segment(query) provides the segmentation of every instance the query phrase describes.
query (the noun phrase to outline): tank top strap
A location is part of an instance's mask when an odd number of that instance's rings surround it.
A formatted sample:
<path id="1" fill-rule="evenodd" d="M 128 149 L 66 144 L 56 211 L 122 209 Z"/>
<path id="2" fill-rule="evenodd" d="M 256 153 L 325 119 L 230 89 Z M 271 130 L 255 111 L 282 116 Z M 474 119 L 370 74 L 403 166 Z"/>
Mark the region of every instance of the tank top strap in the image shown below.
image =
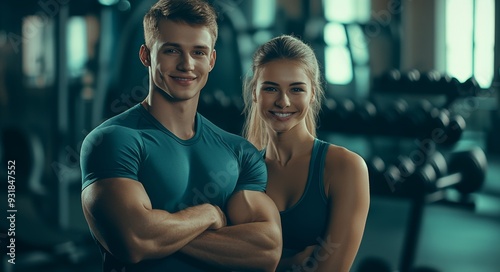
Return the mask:
<path id="1" fill-rule="evenodd" d="M 314 167 L 310 171 L 311 175 L 309 176 L 310 180 L 307 182 L 317 182 L 316 186 L 313 186 L 313 188 L 318 188 L 318 193 L 322 196 L 325 201 L 327 200 L 326 194 L 324 190 L 324 179 L 323 177 L 327 151 L 330 144 L 326 142 L 316 138 L 313 146 L 313 150 L 311 156 L 312 163 L 310 164 Z"/>

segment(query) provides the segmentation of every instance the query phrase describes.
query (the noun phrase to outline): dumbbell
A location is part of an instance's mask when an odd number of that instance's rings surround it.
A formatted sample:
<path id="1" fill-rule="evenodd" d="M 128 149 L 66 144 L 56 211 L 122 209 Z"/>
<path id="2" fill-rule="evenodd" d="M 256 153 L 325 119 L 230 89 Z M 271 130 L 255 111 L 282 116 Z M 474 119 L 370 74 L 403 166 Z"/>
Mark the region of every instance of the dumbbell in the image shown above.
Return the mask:
<path id="1" fill-rule="evenodd" d="M 370 189 L 371 193 L 381 195 L 390 195 L 399 190 L 396 186 L 399 186 L 401 178 L 399 169 L 393 165 L 387 165 L 381 157 L 377 156 L 374 156 L 366 160 L 366 162 L 369 174 L 370 185 Z"/>
<path id="2" fill-rule="evenodd" d="M 330 130 L 328 131 L 334 130 L 335 125 L 339 122 L 339 116 L 337 111 L 336 110 L 338 106 L 338 104 L 336 100 L 330 97 L 329 97 L 325 99 L 320 112 L 320 128 L 323 130 Z"/>
<path id="3" fill-rule="evenodd" d="M 443 138 L 443 142 L 439 143 L 445 146 L 450 146 L 456 144 L 461 138 L 464 131 L 466 127 L 466 122 L 464 118 L 460 115 L 456 114 L 452 114 L 449 118 L 449 123 L 447 127 L 446 127 L 444 131 L 445 135 Z"/>
<path id="4" fill-rule="evenodd" d="M 338 100 L 330 97 L 325 99 L 324 106 L 321 114 L 321 125 L 322 129 L 333 131 L 338 131 L 343 124 L 343 119 L 344 117 L 340 109 L 340 104 Z"/>
<path id="5" fill-rule="evenodd" d="M 374 83 L 375 90 L 378 92 L 388 92 L 392 93 L 397 91 L 400 87 L 401 73 L 399 70 L 395 69 L 391 69 L 379 77 L 375 78 Z"/>
<path id="6" fill-rule="evenodd" d="M 435 118 L 438 118 L 439 114 L 439 110 L 427 99 L 422 99 L 415 104 L 410 107 L 405 113 L 402 118 L 401 125 L 401 136 L 418 137 L 423 136 L 427 123 Z"/>
<path id="7" fill-rule="evenodd" d="M 414 94 L 422 92 L 423 88 L 421 80 L 421 75 L 420 71 L 416 69 L 413 69 L 401 75 L 401 79 L 399 83 L 399 91 L 405 93 L 409 93 Z"/>
<path id="8" fill-rule="evenodd" d="M 324 129 L 335 131 L 339 131 L 343 132 L 352 130 L 352 126 L 357 126 L 357 124 L 353 124 L 351 119 L 355 110 L 355 105 L 354 101 L 348 98 L 337 99 L 331 98 L 327 98 L 325 101 L 322 116 L 321 126 Z"/>
<path id="9" fill-rule="evenodd" d="M 457 152 L 450 155 L 448 159 L 444 159 L 443 155 L 437 151 L 429 157 L 428 161 L 421 166 L 406 180 L 401 181 L 404 194 L 423 193 L 431 193 L 436 191 L 453 187 L 463 194 L 469 194 L 478 190 L 482 187 L 486 176 L 487 164 L 486 154 L 480 147 L 476 147 L 469 150 Z"/>
<path id="10" fill-rule="evenodd" d="M 404 73 L 396 69 L 392 69 L 375 80 L 374 83 L 375 91 L 384 93 L 402 93 L 440 95 L 446 95 L 449 104 L 458 97 L 475 96 L 481 88 L 474 77 L 472 77 L 462 83 L 455 78 L 435 70 L 433 70 L 426 72 L 422 72 L 416 69 L 409 70 L 408 72 Z"/>
<path id="11" fill-rule="evenodd" d="M 437 109 L 430 112 L 429 119 L 422 123 L 418 128 L 420 132 L 416 135 L 420 140 L 427 139 L 431 139 L 437 143 L 441 143 L 443 136 L 446 132 L 446 130 L 450 123 L 450 112 L 446 109 Z"/>
<path id="12" fill-rule="evenodd" d="M 349 117 L 346 121 L 351 124 L 350 132 L 368 134 L 373 133 L 374 129 L 378 129 L 374 121 L 377 115 L 377 108 L 374 103 L 368 100 L 364 100 L 362 101 L 358 101 L 354 104 L 355 106 Z"/>
<path id="13" fill-rule="evenodd" d="M 414 155 L 412 159 L 409 156 L 403 155 L 398 156 L 394 163 L 387 163 L 379 156 L 374 156 L 366 160 L 369 175 L 371 192 L 380 195 L 393 195 L 396 193 L 401 193 L 406 180 L 414 174 L 417 169 L 417 166 L 415 160 L 427 161 L 427 157 L 419 149 L 418 158 Z"/>
<path id="14" fill-rule="evenodd" d="M 422 86 L 426 89 L 433 89 L 442 76 L 441 72 L 440 72 L 436 70 L 431 70 L 424 73 L 420 73 L 422 74 L 421 77 Z"/>
<path id="15" fill-rule="evenodd" d="M 357 126 L 357 124 L 354 124 L 352 120 L 354 115 L 356 108 L 355 102 L 352 99 L 348 98 L 343 98 L 338 100 L 338 105 L 337 110 L 340 117 L 340 122 L 336 124 L 333 125 L 339 129 L 337 130 L 345 131 L 349 132 L 353 130 L 353 128 Z"/>
<path id="16" fill-rule="evenodd" d="M 377 132 L 390 135 L 399 135 L 404 134 L 402 130 L 405 122 L 404 117 L 407 113 L 409 106 L 406 100 L 402 99 L 395 100 L 384 108 L 379 105 L 379 111 L 375 119 L 376 121 L 376 125 L 379 129 Z"/>

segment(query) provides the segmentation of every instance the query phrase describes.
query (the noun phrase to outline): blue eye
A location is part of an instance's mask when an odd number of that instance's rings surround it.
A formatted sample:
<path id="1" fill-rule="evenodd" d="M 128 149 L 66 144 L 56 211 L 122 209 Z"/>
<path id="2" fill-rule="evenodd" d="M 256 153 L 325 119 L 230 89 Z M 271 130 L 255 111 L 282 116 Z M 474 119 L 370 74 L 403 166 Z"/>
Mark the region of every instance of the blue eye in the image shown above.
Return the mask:
<path id="1" fill-rule="evenodd" d="M 179 52 L 175 49 L 166 49 L 165 48 L 164 53 L 171 54 Z"/>
<path id="2" fill-rule="evenodd" d="M 277 91 L 276 88 L 272 87 L 264 87 L 263 90 L 266 91 L 272 92 Z"/>

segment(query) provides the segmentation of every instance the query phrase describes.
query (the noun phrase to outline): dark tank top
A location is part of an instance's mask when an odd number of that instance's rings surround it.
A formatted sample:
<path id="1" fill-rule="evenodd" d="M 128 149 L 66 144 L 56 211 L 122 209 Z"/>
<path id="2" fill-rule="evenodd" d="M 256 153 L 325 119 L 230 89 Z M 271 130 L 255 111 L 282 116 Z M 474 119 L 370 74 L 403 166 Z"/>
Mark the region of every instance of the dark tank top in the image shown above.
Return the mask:
<path id="1" fill-rule="evenodd" d="M 285 210 L 280 212 L 283 236 L 283 241 L 284 255 L 291 254 L 311 245 L 320 243 L 323 238 L 328 220 L 329 211 L 327 198 L 324 189 L 324 182 L 323 177 L 326 154 L 328 149 L 329 143 L 315 139 L 311 156 L 307 181 L 303 194 L 297 203 Z"/>

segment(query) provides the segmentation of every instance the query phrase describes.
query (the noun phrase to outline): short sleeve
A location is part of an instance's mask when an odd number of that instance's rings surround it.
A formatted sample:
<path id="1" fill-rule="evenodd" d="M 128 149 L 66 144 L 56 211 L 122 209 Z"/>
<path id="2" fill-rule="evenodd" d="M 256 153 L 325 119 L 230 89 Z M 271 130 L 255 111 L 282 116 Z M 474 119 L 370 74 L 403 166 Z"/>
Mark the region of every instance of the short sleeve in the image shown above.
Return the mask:
<path id="1" fill-rule="evenodd" d="M 129 178 L 134 180 L 138 180 L 138 172 L 140 163 L 141 147 L 141 138 L 137 132 L 128 128 L 117 126 L 111 126 L 103 128 L 97 128 L 87 135 L 82 144 L 80 160 L 82 175 L 82 190 L 97 180 L 109 178 Z"/>
<path id="2" fill-rule="evenodd" d="M 267 169 L 263 158 L 260 153 L 252 144 L 248 142 L 243 142 L 243 152 L 241 164 L 241 170 L 236 187 L 235 186 L 235 191 L 245 190 L 260 191 L 264 192 L 266 190 L 267 182 Z"/>

